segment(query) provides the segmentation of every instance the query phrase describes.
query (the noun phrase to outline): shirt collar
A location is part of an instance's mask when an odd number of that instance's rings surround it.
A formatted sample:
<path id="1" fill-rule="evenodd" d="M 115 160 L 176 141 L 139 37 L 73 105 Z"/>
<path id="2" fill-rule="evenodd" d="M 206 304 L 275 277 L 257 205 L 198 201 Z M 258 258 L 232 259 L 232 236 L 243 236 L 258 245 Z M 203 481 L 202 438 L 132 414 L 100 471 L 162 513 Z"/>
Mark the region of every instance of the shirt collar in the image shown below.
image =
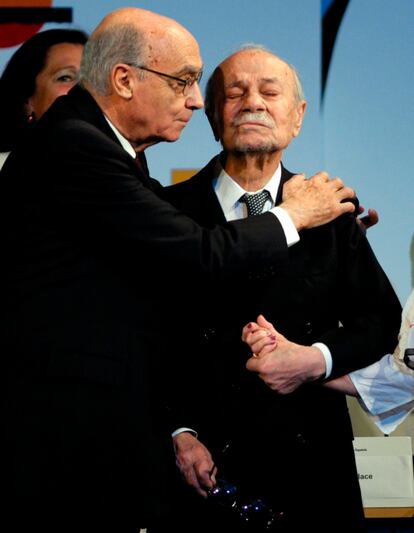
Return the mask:
<path id="1" fill-rule="evenodd" d="M 219 163 L 220 166 L 218 176 L 215 181 L 214 185 L 214 189 L 225 214 L 226 213 L 232 210 L 241 197 L 246 191 L 232 179 L 222 167 L 221 163 Z M 280 183 L 281 177 L 281 165 L 280 162 L 275 172 L 263 188 L 255 192 L 259 192 L 264 189 L 269 190 L 273 205 L 275 204 Z"/>
<path id="2" fill-rule="evenodd" d="M 112 123 L 108 118 L 106 115 L 104 115 L 106 120 L 116 136 L 122 146 L 128 154 L 129 154 L 135 159 L 137 155 L 132 145 L 119 131 Z"/>

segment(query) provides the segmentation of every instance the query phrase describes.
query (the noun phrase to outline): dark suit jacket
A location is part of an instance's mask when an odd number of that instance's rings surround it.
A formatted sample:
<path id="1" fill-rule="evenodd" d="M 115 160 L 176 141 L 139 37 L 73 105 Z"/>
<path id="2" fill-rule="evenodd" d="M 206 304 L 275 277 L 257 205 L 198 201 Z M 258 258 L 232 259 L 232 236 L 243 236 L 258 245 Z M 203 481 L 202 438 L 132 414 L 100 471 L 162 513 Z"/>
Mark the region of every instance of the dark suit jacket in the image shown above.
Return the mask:
<path id="1" fill-rule="evenodd" d="M 185 335 L 194 332 L 193 340 L 187 341 L 191 349 L 192 373 L 198 376 L 196 382 L 186 375 L 187 383 L 195 385 L 192 390 L 187 387 L 187 400 L 174 413 L 174 427 L 191 427 L 198 431 L 200 440 L 209 446 L 216 461 L 255 496 L 267 496 L 274 506 L 305 522 L 329 529 L 335 516 L 353 528 L 362 513 L 352 445 L 352 430 L 344 396 L 315 384 L 304 385 L 292 394 L 282 396 L 272 391 L 257 377 L 244 368 L 250 353 L 240 339 L 242 327 L 261 312 L 283 334 L 292 341 L 307 345 L 320 341 L 328 345 L 333 358 L 332 379 L 369 364 L 395 348 L 400 321 L 401 308 L 395 293 L 355 220 L 354 215 L 344 215 L 328 225 L 300 232 L 300 242 L 289 248 L 289 261 L 284 264 L 275 264 L 245 280 L 219 282 L 190 288 L 194 296 L 190 313 L 182 312 L 179 316 L 193 318 L 193 325 L 186 322 Z M 173 204 L 203 225 L 211 227 L 224 221 L 224 216 L 212 186 L 212 181 L 218 174 L 216 157 L 191 180 L 163 190 Z M 226 459 L 220 457 L 220 450 L 230 441 Z M 282 184 L 293 175 L 283 168 Z M 281 202 L 281 189 L 277 198 Z"/>
<path id="2" fill-rule="evenodd" d="M 66 516 L 68 504 L 73 516 L 83 504 L 92 520 L 112 514 L 137 523 L 164 489 L 160 480 L 164 463 L 156 435 L 160 422 L 151 412 L 166 354 L 160 347 L 166 303 L 158 298 L 165 278 L 180 279 L 189 271 L 198 279 L 218 279 L 253 271 L 264 268 L 287 259 L 287 247 L 281 226 L 271 215 L 246 223 L 233 223 L 207 231 L 153 194 L 160 186 L 136 166 L 134 160 L 123 150 L 93 98 L 78 86 L 69 95 L 58 99 L 37 125 L 29 142 L 10 155 L 0 175 L 2 191 L 3 309 L 0 338 L 3 351 L 3 380 L 4 446 L 8 472 L 1 479 L 7 486 L 10 509 L 18 500 L 19 510 L 31 501 L 45 524 L 43 501 Z"/>

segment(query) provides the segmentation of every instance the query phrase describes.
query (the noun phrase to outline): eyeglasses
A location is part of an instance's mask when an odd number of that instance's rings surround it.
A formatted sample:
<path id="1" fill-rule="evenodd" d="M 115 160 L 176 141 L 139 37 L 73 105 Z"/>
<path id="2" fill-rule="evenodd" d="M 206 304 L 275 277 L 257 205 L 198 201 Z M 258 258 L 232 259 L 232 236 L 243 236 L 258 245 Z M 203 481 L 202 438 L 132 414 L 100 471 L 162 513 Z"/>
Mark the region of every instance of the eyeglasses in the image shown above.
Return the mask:
<path id="1" fill-rule="evenodd" d="M 208 496 L 210 501 L 235 514 L 243 530 L 245 525 L 251 531 L 261 530 L 272 531 L 280 531 L 280 528 L 284 526 L 286 518 L 283 512 L 276 512 L 261 499 L 247 498 L 241 493 L 236 485 L 223 478 L 217 478 L 214 486 L 207 491 Z M 222 458 L 226 457 L 231 446 L 228 442 L 221 452 Z M 210 478 L 216 470 L 216 465 L 214 464 L 210 471 Z"/>
<path id="2" fill-rule="evenodd" d="M 174 76 L 158 71 L 142 66 L 135 65 L 130 63 L 130 66 L 149 72 L 153 73 L 160 76 L 173 80 L 182 88 L 182 95 L 187 96 L 191 87 L 196 83 L 200 82 L 204 71 L 200 70 L 196 75 L 191 76 L 187 78 L 181 78 Z"/>
<path id="3" fill-rule="evenodd" d="M 404 353 L 404 362 L 408 368 L 414 370 L 414 348 L 407 348 Z"/>
<path id="4" fill-rule="evenodd" d="M 283 512 L 276 512 L 260 499 L 242 500 L 239 496 L 237 486 L 222 478 L 218 478 L 215 486 L 208 491 L 209 499 L 217 504 L 234 512 L 242 523 L 249 526 L 249 530 L 254 531 L 258 529 L 272 531 L 278 530 L 283 523 L 285 518 Z"/>

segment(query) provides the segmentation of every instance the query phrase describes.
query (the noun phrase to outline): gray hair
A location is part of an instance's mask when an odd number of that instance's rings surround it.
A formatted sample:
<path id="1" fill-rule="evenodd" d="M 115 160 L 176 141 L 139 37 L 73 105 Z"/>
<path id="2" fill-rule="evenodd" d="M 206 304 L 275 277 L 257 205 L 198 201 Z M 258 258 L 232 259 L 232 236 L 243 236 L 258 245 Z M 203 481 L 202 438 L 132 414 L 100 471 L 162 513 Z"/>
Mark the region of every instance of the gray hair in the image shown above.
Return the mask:
<path id="1" fill-rule="evenodd" d="M 216 82 L 220 75 L 220 67 L 217 67 L 207 81 L 205 93 L 205 112 L 208 117 L 210 122 L 214 128 L 213 124 L 218 124 L 220 117 L 218 116 L 219 110 L 219 99 L 221 95 L 217 94 L 217 88 L 218 84 Z M 233 55 L 242 51 L 261 51 L 269 54 L 284 62 L 288 66 L 292 73 L 294 81 L 294 97 L 297 104 L 306 99 L 305 98 L 303 88 L 297 71 L 295 67 L 280 57 L 263 45 L 251 43 L 248 43 L 243 45 L 233 52 L 227 59 Z"/>
<path id="2" fill-rule="evenodd" d="M 145 34 L 132 24 L 118 24 L 92 35 L 85 46 L 82 56 L 79 81 L 81 85 L 89 84 L 99 93 L 103 95 L 108 95 L 110 90 L 110 75 L 113 67 L 119 63 L 123 63 L 137 66 L 144 65 L 147 59 L 147 54 L 145 46 L 146 42 Z"/>

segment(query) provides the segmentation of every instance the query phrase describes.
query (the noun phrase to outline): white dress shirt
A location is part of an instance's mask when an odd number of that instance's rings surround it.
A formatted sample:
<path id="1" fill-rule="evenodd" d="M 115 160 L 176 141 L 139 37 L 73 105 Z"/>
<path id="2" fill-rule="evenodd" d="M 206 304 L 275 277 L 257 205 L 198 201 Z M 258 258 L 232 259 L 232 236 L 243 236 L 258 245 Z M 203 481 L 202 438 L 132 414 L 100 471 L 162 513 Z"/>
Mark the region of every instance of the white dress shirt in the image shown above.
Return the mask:
<path id="1" fill-rule="evenodd" d="M 227 221 L 231 221 L 241 219 L 247 217 L 247 207 L 245 203 L 239 201 L 240 197 L 247 192 L 230 177 L 222 167 L 219 176 L 213 181 L 213 186 L 219 202 Z M 279 207 L 274 207 L 281 178 L 281 166 L 280 163 L 275 173 L 266 185 L 265 189 L 270 193 L 271 200 L 267 200 L 263 208 L 263 212 L 269 211 L 276 215 L 283 228 L 286 238 L 288 246 L 291 246 L 299 241 L 299 235 L 290 217 L 285 210 Z M 260 192 L 262 189 L 254 192 Z"/>
<path id="2" fill-rule="evenodd" d="M 135 159 L 137 154 L 136 153 L 132 145 L 119 131 L 106 116 L 107 115 L 104 115 L 106 120 L 124 149 L 125 149 L 125 151 L 131 155 L 131 157 Z"/>
<path id="3" fill-rule="evenodd" d="M 353 372 L 350 376 L 360 396 L 360 404 L 371 416 L 377 426 L 383 433 L 388 434 L 397 428 L 414 408 L 414 372 L 406 367 L 402 360 L 406 348 L 414 348 L 414 290 L 413 290 L 404 308 L 402 315 L 402 323 L 399 336 L 399 343 L 394 353 L 385 355 L 382 359 L 366 368 Z"/>

